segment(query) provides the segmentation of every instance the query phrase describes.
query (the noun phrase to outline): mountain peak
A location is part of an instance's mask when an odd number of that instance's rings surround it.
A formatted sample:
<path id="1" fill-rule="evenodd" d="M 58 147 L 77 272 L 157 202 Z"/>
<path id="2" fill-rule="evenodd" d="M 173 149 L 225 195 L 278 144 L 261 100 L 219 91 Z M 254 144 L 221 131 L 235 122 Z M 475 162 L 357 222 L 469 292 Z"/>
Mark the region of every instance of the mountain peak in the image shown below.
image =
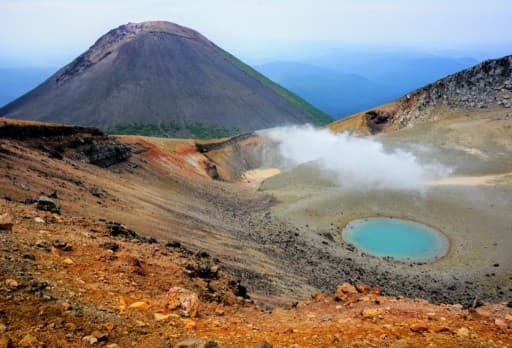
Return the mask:
<path id="1" fill-rule="evenodd" d="M 121 37 L 125 39 L 130 39 L 140 34 L 149 33 L 165 33 L 174 35 L 189 39 L 203 40 L 208 41 L 206 38 L 196 31 L 192 29 L 171 22 L 163 21 L 147 21 L 145 22 L 124 24 L 110 31 L 99 39 L 97 43 L 102 41 L 111 37 Z"/>
<path id="2" fill-rule="evenodd" d="M 213 43 L 196 31 L 170 22 L 153 21 L 125 24 L 111 30 L 101 37 L 84 53 L 62 68 L 37 88 L 1 109 L 0 113 L 16 118 L 24 118 L 92 126 L 123 133 L 129 132 L 168 136 L 197 136 L 204 137 L 213 132 L 218 136 L 289 124 L 300 124 L 305 123 L 326 124 L 330 118 L 306 102 L 265 77 Z"/>
<path id="3" fill-rule="evenodd" d="M 107 33 L 99 38 L 88 50 L 73 61 L 61 75 L 57 77 L 57 83 L 62 83 L 79 73 L 89 68 L 113 53 L 116 53 L 117 49 L 127 42 L 132 40 L 144 34 L 154 34 L 163 33 L 177 36 L 184 39 L 197 40 L 207 45 L 213 45 L 210 41 L 196 31 L 171 22 L 161 21 L 148 21 L 146 22 L 125 24 L 111 30 Z"/>

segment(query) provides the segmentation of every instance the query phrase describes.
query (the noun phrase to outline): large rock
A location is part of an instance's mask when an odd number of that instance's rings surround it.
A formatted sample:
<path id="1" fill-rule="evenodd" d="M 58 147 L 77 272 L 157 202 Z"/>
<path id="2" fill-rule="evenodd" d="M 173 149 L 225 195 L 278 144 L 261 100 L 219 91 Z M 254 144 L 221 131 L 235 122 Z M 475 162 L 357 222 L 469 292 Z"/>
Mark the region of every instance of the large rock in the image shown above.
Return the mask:
<path id="1" fill-rule="evenodd" d="M 172 310 L 179 309 L 183 310 L 185 315 L 193 318 L 197 316 L 198 309 L 200 302 L 197 294 L 193 292 L 183 288 L 179 287 L 174 287 L 169 290 L 167 294 L 168 304 L 168 308 Z"/>
<path id="2" fill-rule="evenodd" d="M 419 333 L 428 332 L 429 330 L 427 323 L 423 322 L 417 322 L 410 325 L 410 329 L 412 332 Z"/>
<path id="3" fill-rule="evenodd" d="M 8 232 L 12 231 L 13 225 L 14 225 L 13 222 L 12 218 L 7 214 L 3 214 L 1 215 L 0 216 L 0 231 L 8 231 Z"/>
<path id="4" fill-rule="evenodd" d="M 94 141 L 94 143 L 86 147 L 72 158 L 80 162 L 93 164 L 102 167 L 109 167 L 115 164 L 125 161 L 131 157 L 131 149 L 126 145 L 118 142 L 115 140 L 102 139 Z"/>
<path id="5" fill-rule="evenodd" d="M 358 293 L 356 287 L 348 283 L 342 283 L 336 288 L 335 297 L 336 300 L 344 300 L 348 298 L 349 296 L 354 295 Z"/>
<path id="6" fill-rule="evenodd" d="M 175 348 L 197 348 L 204 347 L 204 343 L 206 343 L 202 340 L 191 338 L 190 338 L 180 342 L 175 345 Z"/>
<path id="7" fill-rule="evenodd" d="M 120 142 L 116 139 L 108 136 L 96 128 L 72 126 L 45 123 L 37 124 L 18 124 L 11 122 L 0 126 L 0 138 L 8 138 L 20 140 L 30 140 L 26 144 L 39 150 L 46 152 L 50 158 L 62 160 L 64 156 L 80 162 L 93 164 L 102 167 L 108 167 L 127 160 L 131 155 L 131 150 L 129 146 Z M 58 197 L 50 195 L 50 199 Z"/>
<path id="8" fill-rule="evenodd" d="M 45 211 L 49 211 L 53 213 L 60 214 L 60 208 L 55 201 L 54 201 L 48 197 L 44 196 L 40 196 L 38 199 L 37 204 L 37 209 Z"/>
<path id="9" fill-rule="evenodd" d="M 379 316 L 383 314 L 384 312 L 382 309 L 378 308 L 364 308 L 361 312 L 362 317 L 367 319 L 371 319 Z"/>
<path id="10" fill-rule="evenodd" d="M 469 337 L 470 333 L 470 331 L 469 329 L 465 327 L 461 327 L 455 331 L 456 336 L 461 337 Z"/>
<path id="11" fill-rule="evenodd" d="M 221 346 L 216 342 L 214 341 L 206 341 L 193 338 L 189 338 L 176 344 L 174 347 L 177 348 L 217 348 Z"/>

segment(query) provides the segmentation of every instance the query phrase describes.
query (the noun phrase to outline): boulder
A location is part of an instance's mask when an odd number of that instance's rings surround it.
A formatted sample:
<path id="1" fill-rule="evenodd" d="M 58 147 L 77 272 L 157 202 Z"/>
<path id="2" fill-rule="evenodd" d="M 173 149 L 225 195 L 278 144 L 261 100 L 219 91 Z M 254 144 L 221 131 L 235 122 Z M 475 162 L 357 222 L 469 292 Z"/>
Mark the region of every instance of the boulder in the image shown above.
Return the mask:
<path id="1" fill-rule="evenodd" d="M 177 348 L 217 348 L 221 346 L 216 342 L 214 341 L 206 341 L 198 339 L 193 338 L 189 338 L 176 344 L 174 347 Z"/>
<path id="2" fill-rule="evenodd" d="M 98 343 L 98 339 L 95 337 L 91 335 L 87 335 L 82 338 L 82 340 L 90 344 L 91 345 L 96 345 L 94 344 Z"/>
<path id="3" fill-rule="evenodd" d="M 63 261 L 64 264 L 70 266 L 74 264 L 74 261 L 73 260 L 69 258 L 65 258 Z"/>
<path id="4" fill-rule="evenodd" d="M 116 237 L 121 236 L 119 237 L 124 237 L 128 239 L 140 239 L 140 236 L 134 231 L 130 229 L 125 225 L 117 222 L 106 222 L 106 226 L 109 230 L 111 236 Z"/>
<path id="5" fill-rule="evenodd" d="M 357 294 L 358 292 L 356 288 L 352 285 L 348 283 L 343 283 L 337 286 L 335 293 L 335 299 L 338 300 L 342 300 L 346 298 L 347 296 Z"/>
<path id="6" fill-rule="evenodd" d="M 54 247 L 63 251 L 71 251 L 73 250 L 73 246 L 70 244 L 64 241 L 58 240 L 54 240 L 52 244 L 53 246 Z"/>
<path id="7" fill-rule="evenodd" d="M 193 292 L 183 288 L 179 287 L 172 287 L 167 294 L 168 304 L 168 308 L 172 310 L 179 309 L 183 311 L 185 316 L 189 316 L 193 318 L 197 316 L 198 309 L 200 302 L 197 294 Z"/>
<path id="8" fill-rule="evenodd" d="M 361 312 L 362 317 L 365 318 L 369 319 L 377 317 L 383 313 L 383 310 L 379 308 L 364 308 Z"/>
<path id="9" fill-rule="evenodd" d="M 410 327 L 410 329 L 412 332 L 419 333 L 427 332 L 429 329 L 427 323 L 423 322 L 415 322 L 417 323 L 413 323 Z"/>
<path id="10" fill-rule="evenodd" d="M 44 211 L 48 211 L 56 214 L 60 214 L 60 208 L 55 201 L 54 201 L 48 197 L 44 196 L 40 196 L 37 201 L 37 209 Z"/>
<path id="11" fill-rule="evenodd" d="M 18 286 L 19 285 L 17 281 L 13 279 L 6 279 L 5 281 L 5 285 L 10 289 L 16 289 Z"/>
<path id="12" fill-rule="evenodd" d="M 459 337 L 468 337 L 470 333 L 469 329 L 465 327 L 462 327 L 455 331 L 455 334 Z"/>
<path id="13" fill-rule="evenodd" d="M 114 242 L 107 242 L 109 241 L 100 244 L 100 246 L 101 248 L 113 251 L 114 252 L 118 251 L 120 249 L 120 245 Z"/>
<path id="14" fill-rule="evenodd" d="M 0 231 L 4 231 L 11 232 L 14 224 L 12 218 L 7 214 L 4 214 L 0 215 Z"/>

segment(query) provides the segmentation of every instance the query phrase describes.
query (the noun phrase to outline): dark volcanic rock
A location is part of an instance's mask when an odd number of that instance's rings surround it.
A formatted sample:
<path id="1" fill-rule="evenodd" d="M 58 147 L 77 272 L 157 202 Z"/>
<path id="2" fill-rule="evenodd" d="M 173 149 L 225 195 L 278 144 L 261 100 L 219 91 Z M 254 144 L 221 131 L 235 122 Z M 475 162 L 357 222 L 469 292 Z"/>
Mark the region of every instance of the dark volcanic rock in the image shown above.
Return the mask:
<path id="1" fill-rule="evenodd" d="M 152 237 L 142 236 L 132 230 L 128 228 L 123 224 L 116 222 L 106 222 L 106 226 L 109 230 L 111 236 L 116 237 L 123 237 L 130 240 L 138 240 L 144 243 L 153 244 L 159 243 L 156 239 Z"/>
<path id="2" fill-rule="evenodd" d="M 408 94 L 397 101 L 397 106 L 392 110 L 385 111 L 381 110 L 373 110 L 366 113 L 366 124 L 371 133 L 375 133 L 385 130 L 385 128 L 398 129 L 410 126 L 417 120 L 421 120 L 436 116 L 434 108 L 442 105 L 452 108 L 457 108 L 466 110 L 475 109 L 484 109 L 494 107 L 510 108 L 512 95 L 512 56 L 506 56 L 502 58 L 485 61 L 471 68 L 459 72 L 437 81 Z"/>
<path id="3" fill-rule="evenodd" d="M 39 124 L 19 124 L 4 122 L 3 125 L 0 121 L 0 138 L 7 138 L 19 140 L 22 140 L 38 138 L 48 138 L 61 137 L 81 134 L 85 134 L 93 136 L 101 136 L 104 134 L 99 129 L 90 127 L 80 127 L 60 125 L 54 125 L 41 123 Z"/>
<path id="4" fill-rule="evenodd" d="M 416 106 L 419 110 L 438 104 L 444 104 L 452 107 L 467 108 L 472 108 L 477 107 L 484 108 L 496 104 L 502 104 L 498 97 L 499 92 L 512 91 L 512 56 L 507 56 L 500 59 L 490 60 L 485 61 L 473 67 L 449 76 L 424 87 L 403 98 L 402 103 L 412 99 L 417 99 Z"/>
<path id="5" fill-rule="evenodd" d="M 181 247 L 181 243 L 178 241 L 170 241 L 165 244 L 166 247 L 175 248 L 179 248 Z"/>
<path id="6" fill-rule="evenodd" d="M 20 124 L 4 118 L 4 122 L 0 122 L 0 138 L 5 138 L 23 141 L 23 144 L 37 149 L 47 153 L 48 157 L 61 160 L 66 157 L 79 161 L 96 165 L 103 167 L 108 167 L 121 162 L 125 161 L 131 157 L 131 150 L 128 146 L 105 134 L 96 128 L 83 127 L 44 123 L 24 124 Z"/>
<path id="7" fill-rule="evenodd" d="M 189 134 L 193 128 L 200 132 L 206 126 L 242 132 L 281 125 L 306 123 L 323 124 L 331 121 L 329 117 L 303 100 L 280 87 L 211 42 L 196 31 L 167 22 L 147 22 L 123 25 L 102 36 L 89 50 L 61 69 L 35 89 L 0 109 L 0 114 L 11 117 L 99 127 L 106 129 L 144 123 L 152 124 L 156 130 L 166 129 L 162 133 Z"/>
<path id="8" fill-rule="evenodd" d="M 118 251 L 120 249 L 120 245 L 114 242 L 103 242 L 105 243 L 101 243 L 100 246 L 101 247 L 108 250 L 112 250 L 114 252 Z"/>
<path id="9" fill-rule="evenodd" d="M 239 281 L 236 282 L 232 281 L 230 285 L 234 288 L 234 294 L 237 296 L 239 296 L 245 299 L 249 299 L 250 297 L 248 294 L 247 289 L 245 286 L 241 285 L 241 282 Z"/>
<path id="10" fill-rule="evenodd" d="M 49 211 L 53 213 L 60 214 L 60 207 L 51 199 L 45 196 L 40 196 L 37 201 L 37 209 L 45 211 Z"/>
<path id="11" fill-rule="evenodd" d="M 131 156 L 131 151 L 129 147 L 125 145 L 112 140 L 113 141 L 106 141 L 94 143 L 82 151 L 81 151 L 75 155 L 74 159 L 85 163 L 89 163 L 104 167 L 108 167 L 126 160 Z"/>
<path id="12" fill-rule="evenodd" d="M 114 222 L 107 222 L 106 225 L 107 227 L 110 231 L 110 235 L 114 237 L 120 236 L 124 237 L 128 239 L 139 239 L 139 235 L 134 231 L 130 229 L 129 229 L 124 225 L 120 223 Z"/>
<path id="13" fill-rule="evenodd" d="M 366 113 L 365 117 L 366 123 L 372 134 L 377 133 L 382 131 L 385 127 L 391 120 L 391 115 L 389 112 L 377 110 L 373 110 Z"/>
<path id="14" fill-rule="evenodd" d="M 211 264 L 210 261 L 202 261 L 204 262 L 191 263 L 186 266 L 190 276 L 193 277 L 197 277 L 205 279 L 216 279 L 218 276 L 218 266 Z"/>

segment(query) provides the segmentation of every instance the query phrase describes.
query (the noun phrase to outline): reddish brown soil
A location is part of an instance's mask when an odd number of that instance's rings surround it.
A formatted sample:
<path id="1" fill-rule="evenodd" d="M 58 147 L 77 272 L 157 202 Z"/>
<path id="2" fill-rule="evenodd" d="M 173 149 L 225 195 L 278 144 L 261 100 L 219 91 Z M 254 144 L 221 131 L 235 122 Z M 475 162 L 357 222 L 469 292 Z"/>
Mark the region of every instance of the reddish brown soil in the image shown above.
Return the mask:
<path id="1" fill-rule="evenodd" d="M 206 280 L 190 275 L 186 267 L 198 264 L 195 255 L 159 244 L 150 244 L 109 237 L 105 225 L 77 216 L 57 216 L 13 203 L 1 202 L 0 209 L 15 218 L 13 232 L 1 232 L 0 321 L 6 328 L 1 335 L 16 343 L 29 333 L 49 347 L 86 345 L 82 338 L 97 330 L 108 335 L 108 343 L 116 343 L 120 346 L 165 346 L 169 342 L 175 343 L 190 337 L 213 340 L 226 346 L 254 346 L 264 339 L 277 347 L 295 345 L 303 347 L 312 346 L 395 346 L 422 347 L 430 344 L 441 347 L 512 346 L 512 329 L 503 327 L 512 322 L 512 309 L 502 305 L 489 305 L 472 311 L 449 305 L 434 305 L 422 300 L 383 297 L 366 291 L 343 295 L 341 301 L 336 301 L 333 295 L 316 293 L 312 300 L 300 303 L 294 308 L 277 308 L 270 312 L 265 312 L 235 296 L 227 275 L 221 272 L 218 278 L 209 283 L 214 292 L 209 291 Z M 166 293 L 172 286 L 179 286 L 196 292 L 201 299 L 198 317 L 193 319 L 180 317 L 179 312 L 166 309 Z M 57 239 L 72 245 L 72 250 L 66 251 L 51 246 Z M 121 248 L 114 253 L 101 247 L 104 242 L 116 242 Z M 7 286 L 6 279 L 14 279 L 19 285 L 15 288 Z M 144 306 L 131 309 L 129 305 L 140 301 L 148 302 Z M 171 314 L 168 318 L 158 321 L 154 313 Z M 49 223 L 35 223 L 35 217 L 40 217 Z M 49 285 L 42 290 L 37 287 L 44 281 Z"/>
<path id="2" fill-rule="evenodd" d="M 168 347 L 188 338 L 211 340 L 227 347 L 254 347 L 264 340 L 277 347 L 512 347 L 512 309 L 503 304 L 491 304 L 469 310 L 456 305 L 431 304 L 422 300 L 386 297 L 365 289 L 344 293 L 340 290 L 337 295 L 316 293 L 307 301 L 266 311 L 240 296 L 244 292 L 227 272 L 235 265 L 247 267 L 226 250 L 226 245 L 238 245 L 252 251 L 244 256 L 248 265 L 259 260 L 257 248 L 215 231 L 233 228 L 229 223 L 216 221 L 217 209 L 213 201 L 255 209 L 268 204 L 268 198 L 244 188 L 211 180 L 188 156 L 203 160 L 186 142 L 176 145 L 175 153 L 148 139 L 126 138 L 134 152 L 130 162 L 106 169 L 66 159 L 50 159 L 45 152 L 18 140 L 0 139 L 0 192 L 11 199 L 0 199 L 0 215 L 6 213 L 13 223 L 13 230 L 0 230 L 0 347 L 75 347 L 90 346 L 91 335 L 99 338 L 98 346 L 123 347 Z M 170 309 L 167 293 L 171 287 L 181 287 L 198 295 L 201 300 L 196 318 L 185 317 L 180 309 Z M 140 233 L 150 231 L 152 236 L 162 239 L 158 243 L 112 236 L 103 219 L 123 222 Z M 56 200 L 62 207 L 62 216 L 37 210 L 36 204 L 21 202 L 42 193 L 49 194 L 54 190 L 58 191 Z M 184 248 L 165 246 L 165 238 L 187 239 Z M 253 266 L 252 270 L 273 271 L 267 264 Z M 120 249 L 112 251 L 106 242 L 116 242 Z M 211 255 L 200 252 L 201 246 L 207 247 Z M 161 230 L 150 230 L 151 226 L 162 226 Z M 206 275 L 199 272 L 208 264 Z"/>

